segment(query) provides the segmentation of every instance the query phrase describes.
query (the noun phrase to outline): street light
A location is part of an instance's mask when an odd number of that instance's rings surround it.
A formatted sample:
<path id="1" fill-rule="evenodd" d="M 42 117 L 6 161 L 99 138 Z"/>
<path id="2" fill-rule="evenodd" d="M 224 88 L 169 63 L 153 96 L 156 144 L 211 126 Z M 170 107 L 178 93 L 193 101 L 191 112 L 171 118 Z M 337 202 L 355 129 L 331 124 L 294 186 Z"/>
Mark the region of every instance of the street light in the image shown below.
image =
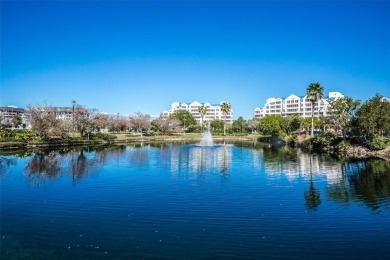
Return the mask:
<path id="1" fill-rule="evenodd" d="M 74 100 L 72 100 L 73 107 L 72 110 L 72 131 L 73 129 L 72 133 L 72 137 L 74 137 L 75 125 L 75 105 L 76 101 Z"/>
<path id="2" fill-rule="evenodd" d="M 120 131 L 119 116 L 120 113 L 118 112 L 116 113 L 117 117 L 117 122 L 116 123 L 117 129 L 116 129 L 118 133 Z"/>

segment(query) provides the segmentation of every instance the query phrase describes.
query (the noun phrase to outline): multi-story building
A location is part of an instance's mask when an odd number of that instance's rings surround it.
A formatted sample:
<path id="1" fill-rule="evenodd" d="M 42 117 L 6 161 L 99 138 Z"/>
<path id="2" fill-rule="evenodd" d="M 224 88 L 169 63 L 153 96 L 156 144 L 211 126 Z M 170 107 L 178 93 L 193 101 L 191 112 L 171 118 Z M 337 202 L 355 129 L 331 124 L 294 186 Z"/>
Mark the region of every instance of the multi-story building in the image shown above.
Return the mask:
<path id="1" fill-rule="evenodd" d="M 8 128 L 19 129 L 27 129 L 31 128 L 30 121 L 29 123 L 28 117 L 26 114 L 26 110 L 22 108 L 19 108 L 15 106 L 7 106 L 5 107 L 0 107 L 0 119 L 1 125 L 3 125 Z M 21 123 L 22 124 L 17 127 L 13 124 L 13 118 L 16 116 L 20 116 L 21 120 L 22 120 Z"/>
<path id="2" fill-rule="evenodd" d="M 56 118 L 64 121 L 72 121 L 73 119 L 73 108 L 71 107 L 48 107 L 49 113 L 54 113 Z"/>
<path id="3" fill-rule="evenodd" d="M 263 108 L 256 108 L 254 112 L 254 118 L 262 118 L 268 115 L 278 115 L 287 116 L 297 114 L 303 117 L 311 117 L 312 113 L 312 104 L 310 100 L 305 96 L 297 96 L 293 94 L 285 98 L 268 98 Z M 315 103 L 314 110 L 314 116 L 326 116 L 329 112 L 329 101 L 344 97 L 344 95 L 338 92 L 329 92 L 328 96 L 324 97 Z"/>
<path id="4" fill-rule="evenodd" d="M 221 101 L 220 104 L 211 104 L 207 102 L 203 104 L 197 101 L 195 101 L 191 103 L 174 102 L 171 106 L 171 108 L 172 109 L 163 111 L 162 114 L 163 117 L 168 117 L 176 111 L 179 110 L 185 110 L 191 113 L 195 120 L 199 123 L 201 123 L 201 116 L 199 112 L 198 107 L 202 106 L 202 105 L 206 107 L 207 109 L 206 113 L 203 119 L 204 123 L 205 122 L 211 121 L 216 119 L 223 120 L 225 119 L 225 117 L 222 111 L 221 110 L 221 104 L 227 101 Z M 233 122 L 233 111 L 231 108 L 230 112 L 226 115 L 226 122 L 231 123 Z"/>

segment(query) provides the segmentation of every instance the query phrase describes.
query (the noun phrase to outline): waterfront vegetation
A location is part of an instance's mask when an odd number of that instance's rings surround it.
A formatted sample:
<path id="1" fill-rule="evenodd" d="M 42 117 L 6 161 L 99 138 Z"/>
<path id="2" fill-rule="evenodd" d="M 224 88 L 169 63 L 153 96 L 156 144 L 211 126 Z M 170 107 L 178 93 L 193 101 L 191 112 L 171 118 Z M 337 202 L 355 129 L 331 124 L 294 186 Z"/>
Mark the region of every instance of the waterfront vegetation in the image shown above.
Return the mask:
<path id="1" fill-rule="evenodd" d="M 382 96 L 378 94 L 362 104 L 359 100 L 354 100 L 350 97 L 340 98 L 330 102 L 330 113 L 326 116 L 304 118 L 298 115 L 292 115 L 284 117 L 280 115 L 269 115 L 261 119 L 246 120 L 242 117 L 238 117 L 232 124 L 226 124 L 226 116 L 231 110 L 229 102 L 224 103 L 222 107 L 224 116 L 223 120 L 212 120 L 209 126 L 213 136 L 226 138 L 245 137 L 262 141 L 275 141 L 293 146 L 299 146 L 310 151 L 325 151 L 335 153 L 346 153 L 349 147 L 359 145 L 371 150 L 384 150 L 390 145 L 389 137 L 390 133 L 390 103 L 381 100 Z M 89 109 L 76 104 L 73 119 L 67 121 L 56 118 L 55 113 L 50 113 L 50 106 L 28 106 L 29 113 L 32 126 L 32 130 L 9 130 L 4 128 L 0 128 L 0 147 L 18 146 L 28 144 L 34 145 L 45 144 L 78 144 L 102 142 L 122 142 L 144 140 L 159 140 L 176 138 L 187 139 L 199 139 L 206 126 L 203 118 L 208 109 L 202 106 L 199 111 L 202 117 L 201 124 L 198 124 L 190 112 L 182 110 L 176 111 L 167 118 L 162 117 L 152 120 L 149 115 L 139 112 L 127 117 L 117 115 L 111 116 L 99 113 L 94 109 Z M 318 83 L 311 83 L 307 89 L 307 95 L 311 97 L 313 109 L 316 103 L 323 95 L 323 87 Z M 20 118 L 14 118 L 15 124 L 20 124 Z"/>

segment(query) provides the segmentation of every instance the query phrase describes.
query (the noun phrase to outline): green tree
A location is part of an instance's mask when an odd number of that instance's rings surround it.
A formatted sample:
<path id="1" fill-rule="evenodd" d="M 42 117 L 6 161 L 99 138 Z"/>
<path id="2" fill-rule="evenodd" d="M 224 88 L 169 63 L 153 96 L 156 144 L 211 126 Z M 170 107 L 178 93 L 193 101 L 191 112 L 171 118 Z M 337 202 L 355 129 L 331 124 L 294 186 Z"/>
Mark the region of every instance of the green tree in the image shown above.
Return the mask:
<path id="1" fill-rule="evenodd" d="M 203 105 L 202 105 L 198 107 L 198 110 L 200 114 L 201 118 L 201 123 L 200 121 L 201 127 L 202 132 L 203 132 L 203 128 L 204 122 L 203 123 L 204 117 L 205 116 L 207 112 L 207 108 L 209 108 Z"/>
<path id="2" fill-rule="evenodd" d="M 221 110 L 224 116 L 224 137 L 226 134 L 226 118 L 227 114 L 229 114 L 231 110 L 231 106 L 229 102 L 222 102 L 221 106 Z"/>
<path id="3" fill-rule="evenodd" d="M 281 130 L 287 134 L 289 135 L 293 132 L 299 130 L 301 126 L 300 119 L 301 118 L 297 115 L 290 115 L 292 116 L 283 117 L 281 123 Z"/>
<path id="4" fill-rule="evenodd" d="M 224 129 L 224 122 L 221 120 L 216 119 L 211 121 L 210 126 L 212 130 L 214 133 L 217 132 L 221 133 Z"/>
<path id="5" fill-rule="evenodd" d="M 281 123 L 283 119 L 281 115 L 267 115 L 262 119 L 260 120 L 259 127 L 260 132 L 265 135 L 278 136 L 281 131 Z"/>
<path id="6" fill-rule="evenodd" d="M 332 128 L 332 120 L 330 116 L 323 116 L 322 118 L 321 116 L 320 123 L 320 127 L 325 133 L 331 126 Z"/>
<path id="7" fill-rule="evenodd" d="M 248 126 L 247 121 L 243 119 L 244 118 L 240 116 L 238 119 L 233 121 L 233 123 L 232 127 L 234 132 L 243 132 L 247 130 Z"/>
<path id="8" fill-rule="evenodd" d="M 179 121 L 184 130 L 184 131 L 189 128 L 190 129 L 194 127 L 197 123 L 196 121 L 190 112 L 185 110 L 177 110 L 172 114 L 170 116 L 171 119 L 175 119 Z"/>
<path id="9" fill-rule="evenodd" d="M 20 126 L 22 123 L 22 119 L 20 115 L 16 115 L 12 118 L 12 122 L 15 128 L 19 128 L 17 127 Z"/>
<path id="10" fill-rule="evenodd" d="M 322 99 L 324 90 L 322 86 L 317 82 L 315 83 L 311 83 L 308 87 L 306 93 L 307 98 L 311 103 L 312 107 L 311 108 L 311 116 L 312 120 L 311 129 L 311 134 L 313 137 L 314 133 L 314 113 L 315 103 Z"/>
<path id="11" fill-rule="evenodd" d="M 357 119 L 357 126 L 361 133 L 371 138 L 377 135 L 383 135 L 385 136 L 390 134 L 390 102 L 383 101 L 381 100 L 382 96 L 376 93 L 376 96 L 370 99 L 366 102 L 356 111 Z"/>
<path id="12" fill-rule="evenodd" d="M 355 115 L 355 111 L 360 104 L 360 100 L 354 100 L 348 96 L 343 98 L 339 98 L 335 100 L 330 102 L 331 116 L 330 114 L 331 124 L 332 128 L 337 132 L 341 132 L 344 140 L 346 140 L 347 133 L 350 129 L 351 124 L 352 120 Z"/>
<path id="13" fill-rule="evenodd" d="M 249 129 L 250 129 L 252 134 L 253 134 L 255 129 L 257 128 L 259 124 L 259 120 L 255 118 L 254 119 L 248 120 L 247 123 Z"/>

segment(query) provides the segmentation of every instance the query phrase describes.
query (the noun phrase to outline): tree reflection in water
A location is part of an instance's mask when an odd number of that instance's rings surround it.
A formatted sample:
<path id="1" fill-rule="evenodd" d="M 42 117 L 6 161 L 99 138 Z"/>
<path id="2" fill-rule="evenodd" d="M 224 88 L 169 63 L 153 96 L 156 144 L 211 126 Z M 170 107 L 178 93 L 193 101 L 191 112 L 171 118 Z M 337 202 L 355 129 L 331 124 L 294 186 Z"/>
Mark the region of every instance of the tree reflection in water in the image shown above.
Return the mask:
<path id="1" fill-rule="evenodd" d="M 313 164 L 312 159 L 313 161 L 312 155 L 310 155 L 310 183 L 309 190 L 304 191 L 305 205 L 309 210 L 316 210 L 319 206 L 321 204 L 321 200 L 319 191 L 314 187 L 313 178 Z"/>
<path id="2" fill-rule="evenodd" d="M 75 185 L 79 181 L 87 176 L 91 173 L 97 172 L 99 166 L 104 165 L 106 161 L 112 159 L 112 157 L 118 157 L 127 149 L 123 146 L 104 146 L 100 147 L 82 147 L 71 150 L 67 149 L 47 151 L 46 150 L 36 151 L 31 158 L 24 170 L 27 174 L 28 179 L 31 186 L 39 185 L 55 179 L 65 174 L 72 177 L 72 184 Z"/>
<path id="3" fill-rule="evenodd" d="M 344 163 L 343 168 L 343 179 L 338 183 L 328 186 L 327 193 L 330 199 L 337 202 L 346 202 L 355 201 L 362 202 L 373 210 L 378 213 L 384 208 L 390 209 L 390 202 L 384 198 L 390 198 L 390 163 L 380 159 L 371 159 L 364 161 L 349 161 Z"/>
<path id="4" fill-rule="evenodd" d="M 28 176 L 29 181 L 32 186 L 37 185 L 39 186 L 48 181 L 57 178 L 61 170 L 60 166 L 59 166 L 61 158 L 56 151 L 38 151 L 33 155 L 31 160 L 30 160 L 25 168 L 25 172 L 29 175 Z"/>
<path id="5" fill-rule="evenodd" d="M 6 157 L 0 156 L 0 177 L 5 176 L 7 172 L 8 169 L 9 171 L 10 166 L 15 165 L 16 165 L 16 160 L 12 158 L 8 158 Z"/>
<path id="6" fill-rule="evenodd" d="M 71 151 L 71 167 L 72 181 L 72 185 L 76 185 L 77 181 L 83 178 L 87 173 L 87 171 L 93 167 L 93 163 L 91 160 L 87 160 L 86 156 L 84 154 L 84 149 L 79 150 L 81 151 L 74 151 L 76 150 Z"/>
<path id="7" fill-rule="evenodd" d="M 302 178 L 309 183 L 308 189 L 304 191 L 305 205 L 309 210 L 315 210 L 320 206 L 322 201 L 320 191 L 315 185 L 317 179 L 327 180 L 326 190 L 327 199 L 334 202 L 343 203 L 357 202 L 363 203 L 377 212 L 384 209 L 390 209 L 390 162 L 380 159 L 372 158 L 367 160 L 357 159 L 347 159 L 333 157 L 326 154 L 315 154 L 317 155 L 303 153 L 298 150 L 281 147 L 270 146 L 262 143 L 250 144 L 234 144 L 237 146 L 252 147 L 257 151 L 256 155 L 261 155 L 262 162 L 260 163 L 269 177 L 281 176 L 285 177 L 291 181 Z"/>

